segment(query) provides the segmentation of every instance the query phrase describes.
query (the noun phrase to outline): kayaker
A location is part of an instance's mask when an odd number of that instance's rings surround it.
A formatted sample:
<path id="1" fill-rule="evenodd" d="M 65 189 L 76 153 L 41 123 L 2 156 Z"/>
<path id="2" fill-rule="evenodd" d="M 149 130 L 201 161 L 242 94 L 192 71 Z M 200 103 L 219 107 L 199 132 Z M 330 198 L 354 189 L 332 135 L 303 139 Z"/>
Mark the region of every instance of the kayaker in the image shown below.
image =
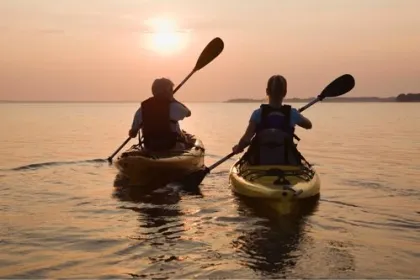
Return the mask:
<path id="1" fill-rule="evenodd" d="M 247 152 L 250 161 L 256 164 L 300 164 L 300 154 L 297 150 L 296 146 L 293 142 L 294 131 L 296 125 L 306 129 L 311 129 L 312 125 L 311 121 L 302 115 L 297 109 L 293 108 L 289 105 L 283 105 L 283 100 L 287 93 L 287 81 L 282 75 L 273 75 L 268 81 L 266 91 L 268 98 L 268 104 L 263 104 L 252 113 L 248 126 L 244 134 L 238 143 L 232 149 L 234 153 L 241 153 L 249 144 L 250 146 Z"/>
<path id="2" fill-rule="evenodd" d="M 151 88 L 153 96 L 142 102 L 140 107 L 135 113 L 131 128 L 128 133 L 130 137 L 135 138 L 141 128 L 142 142 L 147 149 L 154 150 L 169 150 L 175 148 L 184 148 L 185 136 L 179 125 L 179 121 L 191 116 L 191 112 L 186 106 L 175 99 L 173 95 L 173 90 L 174 84 L 170 79 L 164 78 L 155 79 Z"/>

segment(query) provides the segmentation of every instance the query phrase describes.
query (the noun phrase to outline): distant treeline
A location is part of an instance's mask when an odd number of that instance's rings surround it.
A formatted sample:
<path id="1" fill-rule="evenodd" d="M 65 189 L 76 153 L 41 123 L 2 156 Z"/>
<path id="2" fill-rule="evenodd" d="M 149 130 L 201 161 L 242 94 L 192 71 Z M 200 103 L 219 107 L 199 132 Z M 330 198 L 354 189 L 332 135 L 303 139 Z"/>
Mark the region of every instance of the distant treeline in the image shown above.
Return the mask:
<path id="1" fill-rule="evenodd" d="M 395 97 L 388 97 L 384 98 L 378 97 L 346 97 L 328 98 L 323 100 L 323 102 L 339 103 L 348 102 L 413 102 L 420 102 L 420 93 L 408 93 L 406 94 L 402 93 Z M 0 103 L 137 103 L 140 101 L 133 101 L 129 100 L 123 101 L 92 101 L 57 101 L 51 100 L 29 101 L 1 100 L 0 99 Z M 266 103 L 268 98 L 259 99 L 239 98 L 234 99 L 230 99 L 223 102 L 232 103 Z M 305 103 L 310 102 L 314 98 L 286 98 L 284 102 L 293 103 Z"/>
<path id="2" fill-rule="evenodd" d="M 399 102 L 420 102 L 420 93 L 409 93 L 407 94 L 401 94 L 396 97 L 396 101 Z"/>
<path id="3" fill-rule="evenodd" d="M 379 97 L 340 97 L 336 98 L 324 99 L 323 102 L 340 102 L 338 103 L 347 102 L 420 102 L 420 93 L 414 94 L 410 93 L 408 94 L 401 94 L 396 97 L 381 98 Z M 230 99 L 224 102 L 231 103 L 262 103 L 267 102 L 267 99 L 256 99 L 239 98 L 235 99 Z M 285 99 L 285 102 L 296 103 L 303 103 L 309 102 L 314 98 L 291 98 L 289 99 Z"/>

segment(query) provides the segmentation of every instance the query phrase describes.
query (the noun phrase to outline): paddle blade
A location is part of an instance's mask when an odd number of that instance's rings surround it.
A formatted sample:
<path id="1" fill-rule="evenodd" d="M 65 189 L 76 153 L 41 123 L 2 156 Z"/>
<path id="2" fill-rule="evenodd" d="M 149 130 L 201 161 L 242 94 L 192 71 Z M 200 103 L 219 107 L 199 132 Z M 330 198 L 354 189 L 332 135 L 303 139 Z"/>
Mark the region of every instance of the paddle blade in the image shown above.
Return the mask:
<path id="1" fill-rule="evenodd" d="M 354 88 L 355 84 L 355 80 L 353 76 L 349 74 L 344 74 L 333 81 L 324 89 L 318 97 L 321 101 L 322 100 L 326 97 L 335 97 L 340 96 L 348 92 Z"/>
<path id="2" fill-rule="evenodd" d="M 193 71 L 197 71 L 201 69 L 212 61 L 223 51 L 224 47 L 224 43 L 222 39 L 218 37 L 216 37 L 210 42 L 208 44 L 202 52 L 197 62 Z"/>
<path id="3" fill-rule="evenodd" d="M 204 179 L 205 177 L 210 171 L 207 167 L 204 167 L 204 168 L 194 172 L 187 175 L 182 179 L 176 182 L 176 184 L 182 185 L 182 189 L 192 192 L 191 191 L 197 190 L 198 187 Z"/>

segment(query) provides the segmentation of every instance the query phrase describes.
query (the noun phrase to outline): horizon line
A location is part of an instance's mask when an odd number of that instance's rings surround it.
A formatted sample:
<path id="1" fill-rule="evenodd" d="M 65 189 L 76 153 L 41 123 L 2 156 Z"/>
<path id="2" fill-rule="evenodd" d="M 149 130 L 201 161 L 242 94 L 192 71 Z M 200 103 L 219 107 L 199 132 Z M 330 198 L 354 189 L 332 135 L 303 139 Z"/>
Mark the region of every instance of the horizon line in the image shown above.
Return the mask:
<path id="1" fill-rule="evenodd" d="M 0 100 L 0 103 L 141 103 L 143 100 Z M 225 103 L 231 100 L 254 100 L 257 102 L 265 100 L 266 98 L 259 99 L 247 98 L 232 98 L 222 101 L 183 101 L 181 102 L 196 103 Z M 334 99 L 367 99 L 371 98 L 376 99 L 385 99 L 396 98 L 396 96 L 382 97 L 368 96 L 364 97 L 363 96 L 359 97 L 337 97 Z M 302 98 L 296 97 L 291 98 L 287 98 L 283 101 L 294 100 L 300 100 L 304 101 L 309 100 L 316 98 L 317 97 L 306 97 Z"/>

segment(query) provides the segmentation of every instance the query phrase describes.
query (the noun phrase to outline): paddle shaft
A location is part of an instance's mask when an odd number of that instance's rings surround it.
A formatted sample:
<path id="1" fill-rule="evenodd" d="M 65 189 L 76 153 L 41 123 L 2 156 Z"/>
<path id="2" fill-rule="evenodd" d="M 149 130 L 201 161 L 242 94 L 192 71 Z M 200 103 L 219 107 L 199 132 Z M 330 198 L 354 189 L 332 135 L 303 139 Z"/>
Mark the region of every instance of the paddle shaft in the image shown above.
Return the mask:
<path id="1" fill-rule="evenodd" d="M 120 146 L 109 158 L 108 156 L 108 161 L 111 161 L 114 156 L 130 141 L 131 137 L 128 137 Z"/>
<path id="2" fill-rule="evenodd" d="M 308 108 L 321 100 L 320 97 L 318 97 L 314 99 L 304 106 L 299 109 L 299 112 L 301 112 L 307 109 Z"/>
<path id="3" fill-rule="evenodd" d="M 209 171 L 213 169 L 221 164 L 230 158 L 234 155 L 236 154 L 232 152 L 231 153 L 221 159 L 210 166 L 208 168 Z"/>
<path id="4" fill-rule="evenodd" d="M 195 68 L 194 70 L 190 72 L 178 86 L 174 89 L 173 94 L 175 94 L 184 83 L 196 72 Z"/>

